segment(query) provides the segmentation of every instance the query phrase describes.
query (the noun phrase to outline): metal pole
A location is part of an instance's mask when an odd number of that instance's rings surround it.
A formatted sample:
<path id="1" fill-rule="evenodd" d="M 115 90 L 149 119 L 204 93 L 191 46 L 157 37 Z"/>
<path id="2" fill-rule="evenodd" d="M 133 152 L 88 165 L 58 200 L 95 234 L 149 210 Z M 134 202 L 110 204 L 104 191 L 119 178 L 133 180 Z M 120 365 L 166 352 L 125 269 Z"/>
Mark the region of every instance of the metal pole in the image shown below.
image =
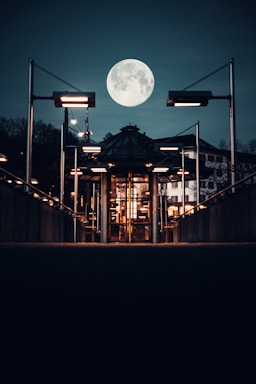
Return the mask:
<path id="1" fill-rule="evenodd" d="M 230 129 L 231 151 L 231 184 L 234 185 L 236 181 L 236 176 L 235 172 L 236 164 L 236 137 L 235 116 L 235 95 L 234 74 L 234 60 L 233 57 L 230 61 Z M 231 192 L 235 192 L 235 187 L 233 187 Z"/>
<path id="2" fill-rule="evenodd" d="M 75 147 L 74 165 L 75 174 L 74 177 L 74 242 L 78 241 L 77 240 L 77 209 L 78 191 L 78 181 L 77 164 L 77 147 Z"/>
<path id="3" fill-rule="evenodd" d="M 131 230 L 132 232 L 131 223 L 131 218 L 132 212 L 131 214 L 132 207 L 131 202 L 132 204 L 131 197 L 131 193 L 132 193 L 131 189 L 132 187 L 131 182 L 131 178 L 132 176 L 130 171 L 129 170 L 128 177 L 128 224 L 128 240 L 130 244 L 132 240 L 132 235 Z"/>
<path id="4" fill-rule="evenodd" d="M 97 189 L 96 196 L 96 230 L 98 234 L 99 230 L 100 224 L 99 220 L 99 216 L 100 218 L 99 213 L 99 192 Z"/>
<path id="5" fill-rule="evenodd" d="M 185 165 L 184 152 L 184 148 L 182 148 L 182 204 L 183 214 L 183 218 L 185 215 Z"/>
<path id="6" fill-rule="evenodd" d="M 164 229 L 165 237 L 165 242 L 168 242 L 168 212 L 167 207 L 168 209 L 167 202 L 167 183 L 165 183 L 164 186 L 164 227 L 165 231 Z"/>
<path id="7" fill-rule="evenodd" d="M 60 205 L 61 209 L 63 208 L 63 204 L 65 203 L 65 160 L 65 154 L 67 142 L 68 128 L 68 108 L 64 108 L 64 122 L 62 122 L 61 129 L 61 145 L 60 166 Z"/>
<path id="8" fill-rule="evenodd" d="M 200 156 L 199 137 L 199 121 L 197 121 L 196 124 L 196 187 L 197 201 L 197 210 L 199 210 L 200 198 L 200 170 L 199 166 Z"/>
<path id="9" fill-rule="evenodd" d="M 64 183 L 65 165 L 65 160 L 64 141 L 64 124 L 62 121 L 61 128 L 61 148 L 60 167 L 60 206 L 61 210 L 63 208 L 64 200 Z"/>
<path id="10" fill-rule="evenodd" d="M 157 243 L 158 241 L 158 222 L 159 218 L 158 209 L 158 184 L 157 177 L 156 173 L 152 173 L 152 239 L 153 243 Z"/>
<path id="11" fill-rule="evenodd" d="M 160 209 L 160 225 L 161 239 L 162 241 L 163 227 L 163 206 L 162 199 L 163 201 L 162 196 L 162 190 L 160 189 L 159 201 Z"/>
<path id="12" fill-rule="evenodd" d="M 107 223 L 107 199 L 108 195 L 107 190 L 107 174 L 103 173 L 101 175 L 101 192 L 100 211 L 101 216 L 100 220 L 101 238 L 101 242 L 106 243 L 108 240 L 108 231 L 109 231 Z"/>
<path id="13" fill-rule="evenodd" d="M 95 238 L 94 236 L 95 234 L 95 230 L 94 232 L 95 228 L 95 183 L 93 183 L 92 200 L 92 237 L 91 241 L 94 242 Z"/>
<path id="14" fill-rule="evenodd" d="M 27 143 L 26 164 L 26 183 L 30 184 L 31 182 L 32 170 L 32 145 L 33 123 L 33 117 L 34 113 L 33 98 L 34 73 L 34 62 L 31 58 L 29 61 L 29 93 L 28 112 L 27 133 Z M 26 192 L 30 191 L 28 186 L 26 186 L 26 187 Z"/>

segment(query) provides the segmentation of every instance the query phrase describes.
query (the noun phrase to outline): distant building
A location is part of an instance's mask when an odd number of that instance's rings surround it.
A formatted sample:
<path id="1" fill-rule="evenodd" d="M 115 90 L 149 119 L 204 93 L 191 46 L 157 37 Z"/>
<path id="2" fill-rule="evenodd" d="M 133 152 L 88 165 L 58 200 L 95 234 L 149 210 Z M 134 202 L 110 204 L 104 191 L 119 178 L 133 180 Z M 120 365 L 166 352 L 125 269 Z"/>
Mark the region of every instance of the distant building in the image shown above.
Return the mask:
<path id="1" fill-rule="evenodd" d="M 201 164 L 203 163 L 205 167 L 209 169 L 210 175 L 206 178 L 202 176 L 200 178 L 200 202 L 202 202 L 221 190 L 230 185 L 231 176 L 230 167 L 230 151 L 219 149 L 199 138 L 199 156 Z M 181 181 L 173 180 L 170 177 L 170 180 L 165 187 L 165 192 L 167 197 L 168 207 L 168 217 L 174 217 L 182 214 L 182 204 L 183 192 L 181 184 Z M 236 172 L 236 182 L 242 179 L 256 171 L 256 155 L 247 153 L 243 153 L 237 152 L 236 157 L 237 161 Z M 196 159 L 196 136 L 192 134 L 190 135 L 178 136 L 156 139 L 156 142 L 160 144 L 162 142 L 174 145 L 178 143 L 185 147 L 185 156 L 192 159 Z M 196 190 L 196 179 L 185 181 L 185 211 L 192 210 L 197 201 Z"/>
<path id="2" fill-rule="evenodd" d="M 137 126 L 128 125 L 122 128 L 119 133 L 109 136 L 101 142 L 101 152 L 95 156 L 80 157 L 79 166 L 83 171 L 83 175 L 79 177 L 79 197 L 78 210 L 80 214 L 84 216 L 85 225 L 88 229 L 88 241 L 117 242 L 152 242 L 171 241 L 172 219 L 190 210 L 191 214 L 198 201 L 198 189 L 197 170 L 199 166 L 199 188 L 200 196 L 199 203 L 203 206 L 203 202 L 212 195 L 230 185 L 230 152 L 218 149 L 202 139 L 199 140 L 199 164 L 197 168 L 196 155 L 196 135 L 187 135 L 156 139 L 152 139 L 144 133 L 142 134 Z M 237 181 L 256 170 L 256 156 L 237 153 Z M 163 143 L 171 145 L 178 145 L 184 148 L 184 168 L 182 168 L 182 161 L 183 157 L 180 150 L 173 152 L 161 152 L 160 148 Z"/>

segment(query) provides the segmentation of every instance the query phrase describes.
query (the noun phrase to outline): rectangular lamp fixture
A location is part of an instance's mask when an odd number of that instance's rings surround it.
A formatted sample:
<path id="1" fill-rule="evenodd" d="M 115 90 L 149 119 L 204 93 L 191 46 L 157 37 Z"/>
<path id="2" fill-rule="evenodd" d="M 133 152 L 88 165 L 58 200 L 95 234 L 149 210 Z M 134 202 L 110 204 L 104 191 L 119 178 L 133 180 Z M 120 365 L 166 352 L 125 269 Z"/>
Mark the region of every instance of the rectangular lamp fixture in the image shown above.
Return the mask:
<path id="1" fill-rule="evenodd" d="M 183 146 L 183 144 L 179 142 L 169 143 L 171 142 L 161 142 L 163 143 L 159 143 L 155 144 L 155 151 L 160 152 L 158 151 L 164 152 L 164 151 L 168 152 L 173 151 L 173 152 L 181 150 L 181 149 Z"/>
<path id="2" fill-rule="evenodd" d="M 89 104 L 87 103 L 79 102 L 81 103 L 62 102 L 61 107 L 66 108 L 88 108 L 89 106 Z"/>
<path id="3" fill-rule="evenodd" d="M 181 148 L 178 146 L 160 146 L 159 149 L 161 151 L 177 151 Z"/>
<path id="4" fill-rule="evenodd" d="M 193 106 L 197 107 L 202 106 L 207 106 L 208 104 L 209 98 L 210 100 L 213 96 L 211 91 L 169 91 L 168 93 L 167 106 L 174 107 L 189 107 Z"/>
<path id="5" fill-rule="evenodd" d="M 82 147 L 82 151 L 86 153 L 100 153 L 101 151 L 101 146 L 97 145 L 92 145 L 88 144 L 83 146 Z"/>
<path id="6" fill-rule="evenodd" d="M 156 173 L 159 172 L 157 173 L 166 172 L 170 169 L 167 167 L 154 167 L 152 170 L 152 172 Z"/>
<path id="7" fill-rule="evenodd" d="M 64 91 L 66 92 L 53 92 L 52 96 L 55 102 L 55 106 L 57 107 L 68 108 L 75 108 L 79 107 L 90 108 L 95 107 L 95 92 L 70 92 Z"/>
<path id="8" fill-rule="evenodd" d="M 96 172 L 101 173 L 107 172 L 107 169 L 104 167 L 92 167 L 90 168 L 92 172 Z"/>

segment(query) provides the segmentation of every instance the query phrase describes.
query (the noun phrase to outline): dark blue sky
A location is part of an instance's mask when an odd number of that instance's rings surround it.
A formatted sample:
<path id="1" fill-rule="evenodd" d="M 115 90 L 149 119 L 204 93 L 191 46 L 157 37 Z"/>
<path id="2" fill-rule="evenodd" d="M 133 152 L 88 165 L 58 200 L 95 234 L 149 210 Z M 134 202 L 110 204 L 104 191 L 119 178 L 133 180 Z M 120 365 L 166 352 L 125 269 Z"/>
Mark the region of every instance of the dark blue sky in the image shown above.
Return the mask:
<path id="1" fill-rule="evenodd" d="M 0 25 L 1 45 L 0 77 L 1 91 L 0 116 L 9 117 L 27 117 L 28 101 L 28 65 L 30 57 L 40 66 L 83 91 L 96 91 L 96 108 L 89 111 L 90 128 L 93 132 L 95 140 L 101 140 L 107 132 L 118 133 L 120 129 L 130 123 L 138 126 L 142 132 L 153 138 L 172 136 L 189 127 L 199 120 L 201 137 L 212 144 L 218 146 L 221 138 L 229 142 L 229 103 L 225 100 L 211 100 L 206 108 L 171 108 L 165 107 L 168 89 L 179 90 L 184 88 L 222 66 L 229 63 L 231 57 L 235 58 L 236 132 L 237 139 L 244 143 L 256 137 L 254 117 L 254 99 L 256 84 L 256 62 L 255 41 L 256 31 L 254 1 L 232 2 L 227 0 L 203 1 L 199 0 L 169 1 L 162 0 L 151 2 L 142 0 L 123 2 L 111 0 L 107 2 L 99 2 L 74 0 L 69 2 L 51 1 L 38 2 L 25 0 L 17 4 L 6 2 L 1 7 L 1 21 Z M 135 58 L 144 62 L 149 66 L 155 76 L 155 88 L 149 100 L 137 107 L 124 107 L 114 102 L 109 95 L 106 88 L 106 79 L 108 72 L 115 63 L 126 58 Z M 190 90 L 211 90 L 214 95 L 229 95 L 229 70 L 228 66 L 195 86 Z M 50 96 L 53 91 L 74 90 L 65 84 L 36 67 L 35 72 L 35 94 L 39 96 Z M 55 108 L 53 102 L 37 100 L 35 104 L 35 120 L 42 120 L 59 128 L 64 115 L 63 110 Z M 78 119 L 80 128 L 84 128 L 85 113 L 81 110 L 73 109 L 73 113 Z"/>

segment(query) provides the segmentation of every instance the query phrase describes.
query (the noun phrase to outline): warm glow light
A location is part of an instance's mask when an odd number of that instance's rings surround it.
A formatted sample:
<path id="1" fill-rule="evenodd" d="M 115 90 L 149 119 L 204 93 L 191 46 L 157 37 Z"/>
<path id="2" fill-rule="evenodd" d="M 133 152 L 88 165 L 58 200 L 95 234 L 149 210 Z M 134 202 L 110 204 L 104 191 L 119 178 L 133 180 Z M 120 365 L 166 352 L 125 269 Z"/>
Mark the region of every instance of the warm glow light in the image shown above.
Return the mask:
<path id="1" fill-rule="evenodd" d="M 188 103 L 184 102 L 185 103 L 179 102 L 175 102 L 174 105 L 176 107 L 196 107 L 201 106 L 201 102 L 186 102 Z"/>
<path id="2" fill-rule="evenodd" d="M 188 175 L 189 173 L 189 171 L 185 170 L 184 171 L 181 169 L 178 171 L 177 172 L 178 175 L 182 175 L 184 172 L 184 175 Z"/>
<path id="3" fill-rule="evenodd" d="M 83 152 L 90 153 L 99 153 L 101 152 L 101 148 L 100 146 L 90 145 L 84 145 L 86 146 L 82 146 L 82 148 Z"/>
<path id="4" fill-rule="evenodd" d="M 95 107 L 95 92 L 79 92 L 81 93 L 73 92 L 53 92 L 53 98 L 55 102 L 55 106 L 57 107 L 68 108 L 72 108 L 85 107 L 89 108 L 91 107 Z"/>
<path id="5" fill-rule="evenodd" d="M 167 106 L 172 107 L 197 107 L 204 106 L 208 105 L 208 100 L 209 100 L 213 97 L 211 91 L 186 91 L 182 90 L 184 91 L 169 91 L 168 93 Z"/>
<path id="6" fill-rule="evenodd" d="M 7 156 L 1 153 L 0 154 L 0 162 L 7 162 L 8 160 Z"/>
<path id="7" fill-rule="evenodd" d="M 158 149 L 160 149 L 160 151 L 178 151 L 179 149 L 179 148 L 177 145 L 176 147 L 172 146 L 162 146 Z"/>
<path id="8" fill-rule="evenodd" d="M 65 108 L 76 108 L 87 107 L 90 105 L 87 103 L 81 102 L 77 104 L 75 104 L 71 102 L 64 102 L 63 104 L 62 102 L 62 107 Z"/>
<path id="9" fill-rule="evenodd" d="M 83 172 L 79 169 L 81 168 L 77 168 L 77 170 L 73 169 L 70 171 L 70 175 L 75 175 L 75 174 L 79 175 L 83 175 Z"/>
<path id="10" fill-rule="evenodd" d="M 68 102 L 72 103 L 77 102 L 88 102 L 88 97 L 86 96 L 61 96 L 60 98 L 62 102 Z"/>
<path id="11" fill-rule="evenodd" d="M 99 172 L 100 173 L 107 172 L 107 169 L 104 167 L 94 167 L 96 168 L 92 167 L 91 170 L 93 172 Z"/>
<path id="12" fill-rule="evenodd" d="M 167 167 L 154 167 L 152 171 L 153 172 L 166 172 L 170 169 Z"/>

